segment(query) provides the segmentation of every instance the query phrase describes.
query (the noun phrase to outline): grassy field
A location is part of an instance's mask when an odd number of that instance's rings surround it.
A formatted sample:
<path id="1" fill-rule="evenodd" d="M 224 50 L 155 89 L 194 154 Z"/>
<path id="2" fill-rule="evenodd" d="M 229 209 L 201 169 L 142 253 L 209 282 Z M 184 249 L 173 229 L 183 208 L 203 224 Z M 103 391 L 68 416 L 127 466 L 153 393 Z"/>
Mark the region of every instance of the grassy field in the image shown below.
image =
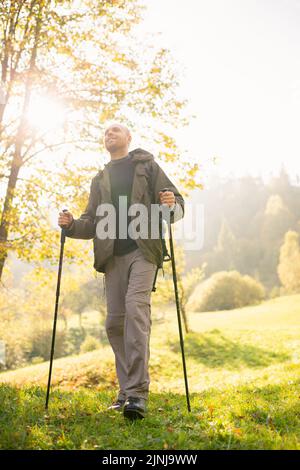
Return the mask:
<path id="1" fill-rule="evenodd" d="M 5 449 L 300 449 L 300 295 L 277 298 L 260 305 L 227 312 L 197 313 L 190 315 L 191 332 L 185 337 L 185 342 L 192 409 L 192 413 L 187 413 L 175 310 L 169 310 L 163 318 L 154 312 L 152 329 L 150 370 L 151 376 L 151 393 L 147 420 L 133 423 L 125 421 L 122 415 L 105 410 L 114 398 L 117 387 L 112 353 L 109 345 L 88 354 L 55 360 L 53 372 L 53 388 L 48 414 L 44 409 L 45 392 L 48 367 L 46 363 L 0 374 L 0 448 Z"/>

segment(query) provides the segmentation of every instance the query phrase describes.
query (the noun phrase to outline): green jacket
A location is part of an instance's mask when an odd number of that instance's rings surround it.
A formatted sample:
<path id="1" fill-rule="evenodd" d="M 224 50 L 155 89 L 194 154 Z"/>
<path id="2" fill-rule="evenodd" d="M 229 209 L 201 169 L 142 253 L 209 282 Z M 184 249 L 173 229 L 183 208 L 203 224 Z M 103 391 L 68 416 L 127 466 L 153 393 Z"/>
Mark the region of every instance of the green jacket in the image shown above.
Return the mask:
<path id="1" fill-rule="evenodd" d="M 99 204 L 108 203 L 112 204 L 110 186 L 109 170 L 110 161 L 97 174 L 92 180 L 90 188 L 90 193 L 88 203 L 85 210 L 79 219 L 75 219 L 69 229 L 65 229 L 65 233 L 67 237 L 78 239 L 93 239 L 94 257 L 94 269 L 99 272 L 105 272 L 105 264 L 109 258 L 113 255 L 114 239 L 99 239 L 96 235 L 96 227 L 99 217 L 95 215 Z M 150 214 L 151 203 L 159 204 L 159 191 L 166 187 L 173 191 L 176 201 L 182 207 L 182 218 L 184 213 L 184 199 L 154 159 L 153 155 L 146 151 L 141 149 L 136 149 L 129 152 L 135 165 L 131 197 L 131 204 L 138 203 L 146 205 Z M 147 260 L 162 268 L 163 258 L 162 244 L 160 239 L 149 239 L 137 238 L 136 242 Z M 174 223 L 174 218 L 171 217 L 171 223 Z"/>

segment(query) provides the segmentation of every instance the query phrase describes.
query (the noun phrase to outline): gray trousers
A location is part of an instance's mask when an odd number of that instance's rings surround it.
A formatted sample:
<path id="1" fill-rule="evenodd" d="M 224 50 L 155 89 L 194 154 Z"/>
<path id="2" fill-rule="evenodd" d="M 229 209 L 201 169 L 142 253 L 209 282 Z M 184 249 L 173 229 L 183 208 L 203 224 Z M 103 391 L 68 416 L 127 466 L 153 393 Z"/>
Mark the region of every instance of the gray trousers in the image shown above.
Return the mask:
<path id="1" fill-rule="evenodd" d="M 105 324 L 107 335 L 115 356 L 116 371 L 119 383 L 118 399 L 125 399 L 130 396 L 148 399 L 149 386 L 150 382 L 148 367 L 150 351 L 149 345 L 151 326 L 151 292 L 156 269 L 155 265 L 145 259 L 140 249 L 140 247 L 125 255 L 111 257 L 105 267 L 105 276 L 107 311 L 106 324 Z"/>

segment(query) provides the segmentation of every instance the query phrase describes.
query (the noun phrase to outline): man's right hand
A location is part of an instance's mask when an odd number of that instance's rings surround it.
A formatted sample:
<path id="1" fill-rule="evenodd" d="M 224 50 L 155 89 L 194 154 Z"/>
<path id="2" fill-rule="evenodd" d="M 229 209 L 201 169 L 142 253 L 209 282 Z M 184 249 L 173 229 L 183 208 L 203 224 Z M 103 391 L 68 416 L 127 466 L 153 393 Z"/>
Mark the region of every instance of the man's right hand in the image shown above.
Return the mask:
<path id="1" fill-rule="evenodd" d="M 68 229 L 71 225 L 74 219 L 72 214 L 70 212 L 66 211 L 67 212 L 61 212 L 59 213 L 58 224 L 61 228 L 66 229 Z"/>

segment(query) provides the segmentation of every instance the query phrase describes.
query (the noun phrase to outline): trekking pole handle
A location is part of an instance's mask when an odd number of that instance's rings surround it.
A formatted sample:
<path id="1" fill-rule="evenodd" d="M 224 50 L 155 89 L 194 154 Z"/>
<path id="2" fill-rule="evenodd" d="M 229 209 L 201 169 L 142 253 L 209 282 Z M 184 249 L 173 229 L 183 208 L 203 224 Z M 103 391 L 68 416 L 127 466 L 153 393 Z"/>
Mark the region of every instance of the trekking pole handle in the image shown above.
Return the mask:
<path id="1" fill-rule="evenodd" d="M 60 240 L 62 244 L 65 242 L 65 230 L 63 227 L 61 230 L 61 240 Z M 68 212 L 68 209 L 63 209 L 62 212 Z"/>
<path id="2" fill-rule="evenodd" d="M 162 192 L 166 192 L 171 190 L 168 188 L 164 188 L 160 191 Z"/>
<path id="3" fill-rule="evenodd" d="M 167 188 L 163 188 L 161 191 L 161 192 L 165 192 L 169 191 L 173 192 L 170 188 L 166 187 Z M 172 215 L 174 213 L 174 209 L 171 210 L 170 208 L 170 214 Z M 164 203 L 163 205 L 165 205 Z"/>

